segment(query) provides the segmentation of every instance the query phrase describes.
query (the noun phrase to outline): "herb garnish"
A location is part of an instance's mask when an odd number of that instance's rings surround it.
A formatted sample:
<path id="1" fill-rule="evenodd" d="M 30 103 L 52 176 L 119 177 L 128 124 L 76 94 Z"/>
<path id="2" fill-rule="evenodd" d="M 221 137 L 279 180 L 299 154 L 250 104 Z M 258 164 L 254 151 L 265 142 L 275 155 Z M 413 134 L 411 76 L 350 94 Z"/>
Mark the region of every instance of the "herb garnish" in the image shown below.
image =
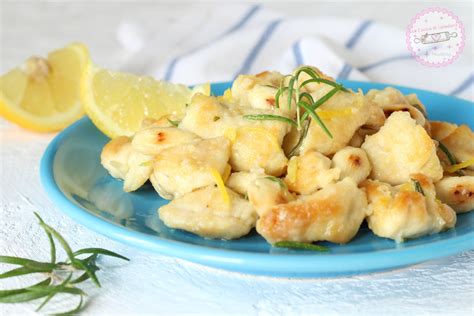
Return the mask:
<path id="1" fill-rule="evenodd" d="M 421 185 L 418 180 L 414 179 L 411 179 L 413 183 L 415 190 L 415 191 L 420 193 L 424 196 L 425 194 Z"/>
<path id="2" fill-rule="evenodd" d="M 258 114 L 254 115 L 245 115 L 242 117 L 251 120 L 272 120 L 281 121 L 287 123 L 296 127 L 298 126 L 296 122 L 286 117 L 277 115 L 267 114 Z"/>
<path id="3" fill-rule="evenodd" d="M 330 250 L 326 247 L 310 243 L 293 241 L 279 241 L 274 244 L 275 247 L 285 248 L 298 249 L 308 250 L 324 252 L 328 251 Z"/>
<path id="4" fill-rule="evenodd" d="M 40 225 L 47 235 L 50 245 L 50 262 L 41 262 L 24 258 L 8 256 L 0 256 L 0 263 L 18 265 L 21 267 L 0 274 L 0 279 L 36 273 L 43 273 L 49 276 L 46 279 L 34 285 L 20 289 L 4 290 L 0 290 L 0 303 L 15 303 L 26 302 L 41 298 L 46 298 L 37 309 L 37 311 L 41 310 L 56 294 L 67 294 L 79 296 L 79 303 L 74 309 L 57 315 L 66 315 L 75 314 L 81 311 L 84 306 L 83 299 L 87 294 L 81 289 L 74 285 L 90 279 L 95 283 L 97 287 L 101 286 L 96 274 L 100 269 L 96 264 L 96 260 L 99 255 L 110 256 L 129 261 L 129 259 L 111 251 L 100 248 L 86 248 L 73 252 L 66 240 L 54 229 L 45 223 L 38 213 L 34 213 L 38 219 Z M 65 262 L 56 262 L 56 249 L 55 240 L 59 243 L 66 253 L 68 258 Z M 75 278 L 72 277 L 82 271 L 84 272 Z M 82 255 L 90 255 L 86 257 L 81 259 Z"/>
<path id="5" fill-rule="evenodd" d="M 438 141 L 439 146 L 438 146 L 440 150 L 444 152 L 444 153 L 447 157 L 451 165 L 455 165 L 458 163 L 455 157 L 454 156 L 444 144 L 440 141 Z M 461 171 L 463 170 L 457 170 L 456 172 L 459 176 L 463 176 L 465 174 Z"/>

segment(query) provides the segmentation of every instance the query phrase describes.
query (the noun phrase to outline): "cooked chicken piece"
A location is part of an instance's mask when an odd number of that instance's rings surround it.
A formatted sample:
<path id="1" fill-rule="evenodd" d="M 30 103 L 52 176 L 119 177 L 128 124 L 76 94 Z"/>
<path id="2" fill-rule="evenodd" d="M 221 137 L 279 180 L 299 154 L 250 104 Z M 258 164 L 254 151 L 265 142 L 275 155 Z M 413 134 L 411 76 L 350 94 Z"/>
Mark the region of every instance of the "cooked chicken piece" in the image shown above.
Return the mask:
<path id="1" fill-rule="evenodd" d="M 356 130 L 367 122 L 369 112 L 369 108 L 362 93 L 343 92 L 339 92 L 323 104 L 317 111 L 317 112 L 333 136 L 331 139 L 318 124 L 316 121 L 312 120 L 307 134 L 301 145 L 300 152 L 304 153 L 315 149 L 325 155 L 329 155 L 333 154 L 347 145 L 353 136 Z"/>
<path id="2" fill-rule="evenodd" d="M 378 236 L 393 239 L 399 243 L 408 238 L 414 238 L 425 235 L 439 232 L 446 229 L 454 227 L 456 220 L 456 213 L 447 205 L 442 203 L 436 199 L 434 186 L 429 178 L 421 174 L 415 174 L 410 176 L 414 179 L 399 186 L 393 187 L 387 183 L 371 180 L 367 180 L 362 184 L 366 191 L 369 204 L 368 211 L 368 223 L 371 230 Z M 423 193 L 416 191 L 416 184 L 414 180 L 421 186 Z"/>
<path id="3" fill-rule="evenodd" d="M 164 149 L 172 147 L 199 139 L 199 137 L 193 133 L 173 127 L 158 127 L 150 127 L 139 130 L 134 136 L 132 142 L 132 148 L 136 151 L 149 155 L 157 155 Z"/>
<path id="4" fill-rule="evenodd" d="M 259 216 L 262 216 L 274 206 L 279 204 L 283 204 L 295 200 L 295 198 L 288 190 L 288 189 L 284 183 L 280 178 L 270 177 L 261 177 L 250 183 L 247 189 L 248 197 L 249 201 L 255 209 Z"/>
<path id="5" fill-rule="evenodd" d="M 220 102 L 218 98 L 210 96 L 205 96 L 201 94 L 197 94 L 192 99 L 190 104 L 187 109 L 185 116 L 179 125 L 179 128 L 192 132 L 203 138 L 211 138 L 224 136 L 226 131 L 230 129 L 236 129 L 240 127 L 258 127 L 266 130 L 275 137 L 281 146 L 284 137 L 290 129 L 290 125 L 284 122 L 272 120 L 251 120 L 243 117 L 244 115 L 273 114 L 273 110 L 268 110 L 238 107 L 232 107 Z"/>
<path id="6" fill-rule="evenodd" d="M 335 169 L 340 170 L 340 179 L 350 177 L 358 184 L 367 178 L 370 173 L 371 167 L 369 160 L 366 153 L 363 149 L 359 148 L 349 147 L 345 147 L 339 151 L 333 156 L 332 161 L 332 165 Z"/>
<path id="7" fill-rule="evenodd" d="M 186 194 L 183 196 L 172 201 L 159 209 L 159 218 L 169 227 L 185 230 L 206 238 L 234 239 L 248 234 L 251 229 L 255 226 L 257 215 L 250 203 L 231 190 L 227 189 L 231 203 L 230 208 L 223 198 L 220 189 L 211 185 Z"/>
<path id="8" fill-rule="evenodd" d="M 441 121 L 430 121 L 431 129 L 431 135 L 433 139 L 440 141 L 447 137 L 448 136 L 456 130 L 458 126 L 455 124 L 450 123 Z"/>
<path id="9" fill-rule="evenodd" d="M 448 177 L 444 178 L 435 184 L 437 197 L 444 203 L 448 204 L 451 207 L 458 213 L 462 213 L 467 212 L 474 210 L 474 176 L 461 176 L 459 177 Z"/>
<path id="10" fill-rule="evenodd" d="M 257 169 L 250 172 L 235 172 L 231 174 L 226 183 L 226 186 L 238 193 L 242 195 L 246 195 L 248 189 L 253 183 L 256 179 L 260 178 L 265 176 L 263 169 Z"/>
<path id="11" fill-rule="evenodd" d="M 113 177 L 125 180 L 124 181 L 124 191 L 129 192 L 137 190 L 140 187 L 148 180 L 152 170 L 152 164 L 150 163 L 153 158 L 152 156 L 142 154 L 133 150 L 131 144 L 131 139 L 123 136 L 114 139 L 104 146 L 101 155 L 101 163 L 109 172 Z"/>
<path id="12" fill-rule="evenodd" d="M 279 241 L 292 241 L 309 242 L 326 240 L 337 243 L 345 243 L 351 240 L 356 234 L 366 215 L 366 208 L 367 204 L 366 197 L 363 191 L 357 188 L 356 183 L 350 178 L 346 178 L 339 182 L 330 184 L 309 196 L 301 196 L 293 201 L 275 205 L 261 215 L 257 223 L 257 231 L 269 242 L 273 244 Z"/>
<path id="13" fill-rule="evenodd" d="M 232 142 L 230 163 L 234 171 L 249 171 L 255 169 L 262 168 L 268 175 L 280 176 L 285 172 L 286 166 L 288 161 L 277 139 L 265 129 L 260 127 L 240 127 L 235 132 L 235 138 Z"/>
<path id="14" fill-rule="evenodd" d="M 131 192 L 136 190 L 142 186 L 149 178 L 152 172 L 153 168 L 153 156 L 147 155 L 135 151 L 131 151 L 128 161 L 129 168 L 124 178 L 124 186 L 123 188 L 125 192 Z"/>
<path id="15" fill-rule="evenodd" d="M 429 121 L 426 118 L 426 110 L 424 106 L 415 95 L 409 95 L 405 96 L 398 90 L 392 87 L 388 87 L 383 90 L 379 90 L 371 89 L 366 95 L 368 102 L 379 106 L 384 112 L 386 117 L 390 116 L 390 114 L 396 111 L 406 111 L 410 114 L 412 118 L 416 120 L 418 124 L 424 127 L 429 133 L 430 129 Z"/>
<path id="16" fill-rule="evenodd" d="M 324 187 L 329 184 L 338 181 L 340 174 L 340 170 L 336 168 L 331 168 L 331 160 L 320 153 L 316 151 L 309 151 L 300 156 L 295 156 L 291 158 L 288 165 L 287 174 L 284 180 L 290 191 L 300 194 L 310 194 Z"/>
<path id="17" fill-rule="evenodd" d="M 413 120 L 407 112 L 395 112 L 390 115 L 383 127 L 375 134 L 367 137 L 361 148 L 365 150 L 369 158 L 372 168 L 371 177 L 378 180 L 394 185 L 403 183 L 410 180 L 410 174 L 417 173 L 422 173 L 428 176 L 431 180 L 436 181 L 441 179 L 443 175 L 443 170 L 436 154 L 436 148 L 435 144 L 426 131 Z"/>
<path id="18" fill-rule="evenodd" d="M 236 101 L 239 106 L 246 107 L 251 107 L 265 109 L 273 109 L 274 107 L 275 95 L 284 77 L 280 72 L 266 71 L 255 75 L 239 75 L 234 81 L 230 90 L 232 99 Z M 268 101 L 267 98 L 252 99 L 250 96 L 254 88 L 269 88 L 268 93 Z"/>
<path id="19" fill-rule="evenodd" d="M 281 82 L 284 78 L 283 75 L 277 72 L 264 72 L 254 76 L 252 75 L 239 75 L 233 83 L 230 94 L 233 100 L 241 107 L 251 107 L 257 109 L 273 110 L 275 114 L 294 118 L 296 111 L 294 101 L 289 109 L 286 101 L 289 94 L 286 93 L 282 94 L 279 99 L 280 105 L 277 109 L 276 105 L 276 101 L 275 97 Z"/>
<path id="20" fill-rule="evenodd" d="M 180 124 L 180 128 L 193 132 L 202 137 L 207 138 L 221 136 L 225 136 L 232 140 L 231 157 L 230 163 L 235 171 L 248 171 L 259 168 L 263 168 L 267 174 L 278 176 L 282 174 L 286 168 L 287 160 L 281 147 L 282 140 L 290 128 L 289 124 L 279 121 L 263 120 L 250 120 L 243 117 L 243 115 L 250 114 L 262 114 L 262 110 L 247 108 L 247 109 L 235 107 L 231 109 L 220 103 L 216 98 L 197 95 L 193 99 L 185 117 Z"/>
<path id="21" fill-rule="evenodd" d="M 367 122 L 363 125 L 363 128 L 372 130 L 375 132 L 374 133 L 379 130 L 381 126 L 385 123 L 386 118 L 385 113 L 381 107 L 379 106 L 374 102 L 369 100 L 367 103 L 368 103 L 369 111 Z"/>
<path id="22" fill-rule="evenodd" d="M 446 137 L 440 141 L 448 148 L 451 153 L 455 157 L 458 162 L 463 162 L 474 158 L 474 134 L 472 130 L 468 126 L 464 125 L 460 125 L 450 134 Z M 474 171 L 474 165 L 470 165 L 466 168 Z"/>
<path id="23" fill-rule="evenodd" d="M 101 163 L 104 168 L 115 178 L 124 179 L 127 172 L 129 168 L 128 163 L 129 156 L 132 151 L 131 142 L 131 138 L 125 136 L 121 136 L 115 138 L 111 140 L 106 144 L 102 150 L 101 155 Z"/>
<path id="24" fill-rule="evenodd" d="M 187 193 L 199 188 L 210 185 L 215 183 L 215 179 L 211 170 L 216 170 L 222 178 L 226 171 L 228 162 L 230 155 L 230 141 L 223 137 L 196 141 L 169 148 L 162 151 L 155 157 L 153 168 L 153 175 L 150 179 L 155 189 L 164 198 L 174 198 L 182 196 Z"/>

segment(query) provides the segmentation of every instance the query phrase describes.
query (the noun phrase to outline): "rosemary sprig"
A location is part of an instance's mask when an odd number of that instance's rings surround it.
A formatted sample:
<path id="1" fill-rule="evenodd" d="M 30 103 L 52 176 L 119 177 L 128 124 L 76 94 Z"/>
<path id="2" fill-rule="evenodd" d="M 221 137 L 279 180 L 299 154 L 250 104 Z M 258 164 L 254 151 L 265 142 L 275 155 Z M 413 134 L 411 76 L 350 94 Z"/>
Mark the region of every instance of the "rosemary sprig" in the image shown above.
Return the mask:
<path id="1" fill-rule="evenodd" d="M 418 180 L 414 179 L 411 179 L 413 183 L 415 190 L 415 191 L 420 193 L 424 196 L 425 194 L 421 185 Z"/>
<path id="2" fill-rule="evenodd" d="M 41 309 L 54 297 L 58 294 L 66 294 L 79 296 L 79 301 L 77 306 L 71 310 L 57 315 L 67 315 L 76 314 L 82 310 L 84 306 L 84 297 L 88 294 L 74 285 L 90 279 L 100 288 L 100 283 L 95 273 L 101 269 L 96 264 L 96 260 L 99 255 L 109 256 L 129 261 L 129 259 L 121 255 L 105 249 L 99 248 L 86 248 L 74 252 L 64 238 L 54 229 L 45 223 L 38 213 L 34 213 L 38 219 L 40 225 L 47 235 L 50 245 L 50 262 L 41 262 L 29 259 L 9 256 L 0 256 L 0 263 L 18 265 L 19 267 L 1 274 L 0 279 L 36 273 L 42 273 L 48 275 L 46 279 L 34 285 L 24 288 L 9 290 L 0 290 L 0 303 L 18 303 L 31 301 L 41 298 L 45 298 L 43 302 L 38 306 L 37 311 Z M 66 253 L 68 258 L 65 262 L 56 262 L 56 249 L 55 240 L 59 243 Z M 73 276 L 82 271 L 81 275 L 74 279 Z M 86 254 L 90 254 L 85 259 L 81 257 Z M 65 273 L 67 273 L 67 277 L 63 278 Z"/>
<path id="3" fill-rule="evenodd" d="M 277 115 L 267 114 L 258 114 L 254 115 L 245 115 L 242 117 L 251 120 L 274 120 L 284 122 L 294 126 L 297 127 L 297 123 L 294 121 L 286 117 Z"/>
<path id="4" fill-rule="evenodd" d="M 451 165 L 455 165 L 458 163 L 456 158 L 454 156 L 444 144 L 440 141 L 438 141 L 438 146 L 440 150 L 444 152 L 444 153 L 447 157 Z M 465 174 L 461 171 L 463 170 L 457 170 L 455 173 L 460 176 L 462 176 Z"/>
<path id="5" fill-rule="evenodd" d="M 277 242 L 273 245 L 276 247 L 285 248 L 298 249 L 325 252 L 330 250 L 326 247 L 322 246 L 304 242 L 288 241 L 279 241 L 281 242 Z"/>

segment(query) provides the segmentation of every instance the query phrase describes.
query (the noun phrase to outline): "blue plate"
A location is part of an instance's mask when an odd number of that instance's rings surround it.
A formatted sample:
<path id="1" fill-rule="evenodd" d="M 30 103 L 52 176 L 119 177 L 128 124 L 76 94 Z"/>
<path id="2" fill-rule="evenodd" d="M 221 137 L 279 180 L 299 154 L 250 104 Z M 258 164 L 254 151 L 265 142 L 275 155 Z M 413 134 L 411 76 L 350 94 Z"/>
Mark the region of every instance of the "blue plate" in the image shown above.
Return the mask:
<path id="1" fill-rule="evenodd" d="M 455 229 L 397 244 L 391 240 L 377 237 L 364 225 L 354 239 L 346 245 L 321 243 L 331 249 L 326 253 L 321 253 L 273 248 L 254 232 L 243 238 L 231 241 L 209 240 L 183 231 L 167 228 L 158 218 L 157 209 L 168 201 L 160 198 L 149 184 L 134 193 L 123 193 L 121 182 L 112 178 L 100 164 L 100 151 L 108 139 L 87 118 L 83 118 L 59 134 L 47 148 L 41 162 L 41 179 L 46 192 L 59 209 L 81 224 L 103 235 L 132 246 L 218 268 L 252 274 L 291 277 L 324 277 L 357 274 L 392 269 L 462 252 L 474 248 L 474 212 L 460 215 Z M 397 86 L 403 93 L 417 93 L 422 102 L 426 105 L 431 119 L 467 124 L 474 128 L 474 103 L 431 92 Z M 381 89 L 387 85 L 374 83 L 343 81 L 346 86 L 353 89 L 361 88 L 365 92 L 372 88 Z M 220 95 L 231 83 L 218 83 L 212 85 L 213 94 Z"/>

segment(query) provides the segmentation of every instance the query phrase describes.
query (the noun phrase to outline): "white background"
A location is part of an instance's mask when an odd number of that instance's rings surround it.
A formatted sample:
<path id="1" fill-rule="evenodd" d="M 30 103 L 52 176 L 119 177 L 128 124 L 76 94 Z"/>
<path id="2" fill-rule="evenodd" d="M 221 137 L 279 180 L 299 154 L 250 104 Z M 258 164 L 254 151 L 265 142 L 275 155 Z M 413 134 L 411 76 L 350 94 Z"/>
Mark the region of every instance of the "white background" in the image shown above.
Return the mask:
<path id="1" fill-rule="evenodd" d="M 98 273 L 104 287 L 97 291 L 92 285 L 85 288 L 91 295 L 86 313 L 107 315 L 116 314 L 255 314 L 264 315 L 287 314 L 363 314 L 378 315 L 405 314 L 472 315 L 474 311 L 473 252 L 470 252 L 396 271 L 348 278 L 305 280 L 290 280 L 248 276 L 220 271 L 141 251 L 112 241 L 76 224 L 60 212 L 48 199 L 40 186 L 38 173 L 39 160 L 45 148 L 54 135 L 29 133 L 1 119 L 0 124 L 0 254 L 44 259 L 48 257 L 47 242 L 33 215 L 32 211 L 39 211 L 47 222 L 60 231 L 74 248 L 94 246 L 105 247 L 130 257 L 133 261 L 126 263 L 110 260 L 102 261 L 108 268 Z M 103 1 L 97 2 L 79 1 L 46 3 L 41 1 L 29 2 L 21 1 L 9 2 L 1 1 L 1 50 L 0 69 L 2 73 L 21 62 L 32 54 L 41 54 L 72 41 L 86 42 L 96 63 L 105 67 L 118 68 L 126 57 L 117 38 L 117 30 L 123 21 L 138 21 L 155 29 L 166 30 L 159 35 L 163 45 L 153 58 L 158 64 L 175 52 L 186 47 L 192 47 L 196 39 L 188 35 L 196 28 L 206 23 L 207 12 L 217 5 L 227 5 L 231 2 L 206 3 L 184 2 L 155 3 L 150 1 Z M 435 5 L 448 8 L 455 12 L 465 24 L 468 39 L 472 37 L 472 3 L 434 2 L 417 3 L 384 1 L 380 2 L 333 2 L 267 3 L 263 5 L 290 15 L 325 16 L 330 15 L 370 19 L 405 28 L 410 18 L 426 7 Z M 0 314 L 31 314 L 36 304 L 0 305 Z M 66 298 L 52 304 L 53 312 L 69 306 L 74 303 Z M 20 280 L 6 281 L 0 280 L 0 289 L 20 285 Z M 465 54 L 472 55 L 472 43 L 465 48 Z M 188 23 L 177 23 L 185 15 Z"/>

